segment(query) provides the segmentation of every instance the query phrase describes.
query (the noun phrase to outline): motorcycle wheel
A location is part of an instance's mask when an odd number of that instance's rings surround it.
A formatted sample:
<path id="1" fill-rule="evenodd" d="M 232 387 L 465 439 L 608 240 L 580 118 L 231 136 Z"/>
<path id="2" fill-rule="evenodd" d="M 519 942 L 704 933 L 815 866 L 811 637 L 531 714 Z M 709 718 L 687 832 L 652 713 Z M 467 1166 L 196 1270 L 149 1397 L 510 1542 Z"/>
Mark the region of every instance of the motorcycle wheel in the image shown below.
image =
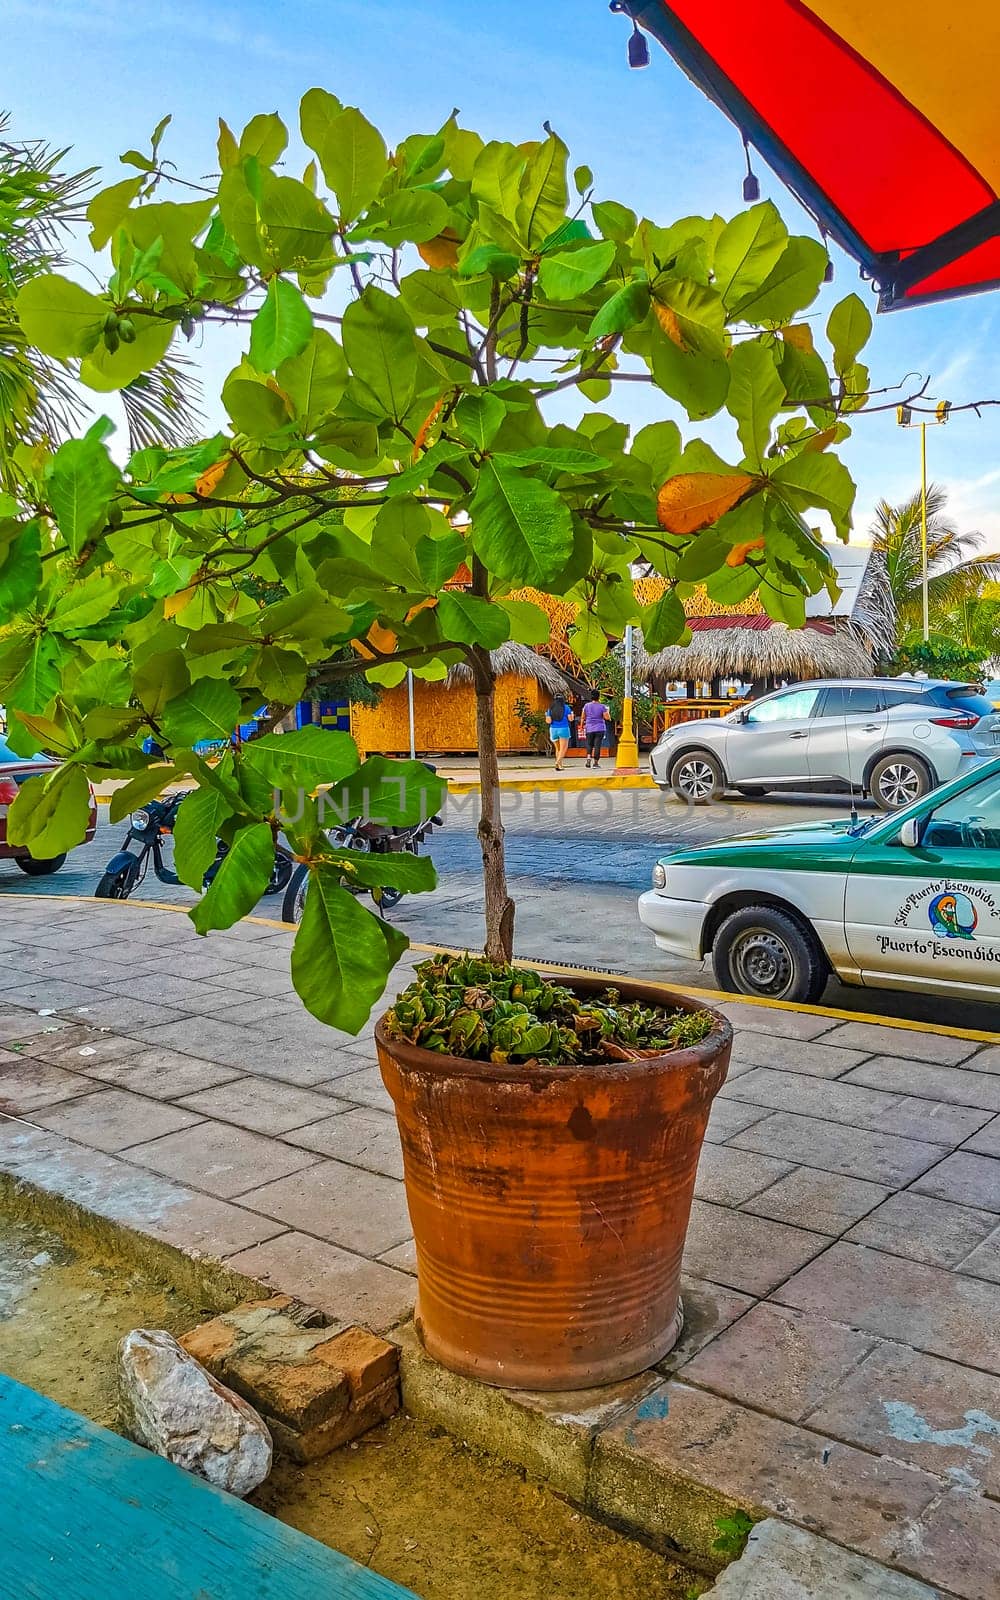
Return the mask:
<path id="1" fill-rule="evenodd" d="M 304 908 L 309 876 L 308 868 L 305 864 L 301 864 L 291 872 L 286 885 L 281 910 L 281 921 L 297 925 L 301 920 Z"/>
<path id="2" fill-rule="evenodd" d="M 279 849 L 276 853 L 271 875 L 267 886 L 264 892 L 265 896 L 272 896 L 283 892 L 288 886 L 295 870 L 295 864 L 293 858 L 286 854 L 283 850 Z"/>
<path id="3" fill-rule="evenodd" d="M 380 912 L 390 910 L 397 906 L 403 897 L 405 891 L 389 886 L 382 886 L 372 891 L 372 897 L 377 907 Z"/>
<path id="4" fill-rule="evenodd" d="M 123 869 L 114 874 L 105 873 L 100 880 L 95 890 L 95 897 L 106 899 L 125 899 L 129 897 L 136 883 L 136 871 L 127 869 Z"/>

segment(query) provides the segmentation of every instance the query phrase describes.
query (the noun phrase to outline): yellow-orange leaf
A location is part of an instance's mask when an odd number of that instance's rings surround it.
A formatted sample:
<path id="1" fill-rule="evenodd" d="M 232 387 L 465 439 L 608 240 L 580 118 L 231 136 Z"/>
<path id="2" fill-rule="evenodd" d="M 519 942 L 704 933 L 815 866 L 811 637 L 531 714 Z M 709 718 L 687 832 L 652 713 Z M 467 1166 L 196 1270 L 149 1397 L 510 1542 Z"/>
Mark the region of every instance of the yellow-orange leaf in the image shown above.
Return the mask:
<path id="1" fill-rule="evenodd" d="M 183 610 L 195 595 L 195 586 L 192 585 L 166 598 L 164 602 L 164 617 L 169 620 Z"/>
<path id="2" fill-rule="evenodd" d="M 418 253 L 428 266 L 439 269 L 453 268 L 457 266 L 459 238 L 455 231 L 449 227 L 433 238 L 417 245 Z"/>
<path id="3" fill-rule="evenodd" d="M 754 540 L 745 542 L 733 547 L 726 559 L 726 566 L 732 568 L 740 567 L 745 564 L 748 554 L 754 550 L 764 548 L 766 542 L 763 536 Z"/>
<path id="4" fill-rule="evenodd" d="M 804 447 L 803 453 L 808 452 L 814 453 L 823 451 L 830 444 L 834 443 L 838 436 L 838 429 L 835 425 L 821 431 L 808 440 Z"/>
<path id="5" fill-rule="evenodd" d="M 688 351 L 690 347 L 683 334 L 677 315 L 672 308 L 654 299 L 652 303 L 655 316 L 661 329 L 673 343 L 683 351 Z"/>
<path id="6" fill-rule="evenodd" d="M 677 475 L 666 482 L 659 491 L 657 502 L 659 525 L 670 533 L 678 535 L 691 534 L 709 526 L 740 502 L 754 487 L 755 479 L 746 473 L 725 474 L 698 472 Z"/>
<path id="7" fill-rule="evenodd" d="M 439 398 L 434 404 L 418 430 L 415 439 L 412 454 L 412 461 L 416 462 L 421 452 L 425 448 L 428 435 L 444 404 L 443 398 Z"/>
<path id="8" fill-rule="evenodd" d="M 780 331 L 781 336 L 785 343 L 804 353 L 814 353 L 814 344 L 812 330 L 807 323 L 784 326 Z"/>
<path id="9" fill-rule="evenodd" d="M 396 634 L 375 621 L 370 627 L 366 638 L 362 643 L 362 649 L 366 644 L 370 647 L 373 653 L 388 654 L 395 650 L 398 642 Z"/>
<path id="10" fill-rule="evenodd" d="M 198 479 L 195 486 L 195 494 L 200 497 L 209 497 L 224 477 L 231 460 L 227 454 L 221 460 L 205 470 Z"/>
<path id="11" fill-rule="evenodd" d="M 194 503 L 194 496 L 187 493 L 178 493 L 168 492 L 161 497 L 164 503 L 181 505 Z"/>
<path id="12" fill-rule="evenodd" d="M 409 609 L 404 620 L 408 625 L 419 613 L 425 609 L 437 606 L 437 596 L 428 596 Z"/>

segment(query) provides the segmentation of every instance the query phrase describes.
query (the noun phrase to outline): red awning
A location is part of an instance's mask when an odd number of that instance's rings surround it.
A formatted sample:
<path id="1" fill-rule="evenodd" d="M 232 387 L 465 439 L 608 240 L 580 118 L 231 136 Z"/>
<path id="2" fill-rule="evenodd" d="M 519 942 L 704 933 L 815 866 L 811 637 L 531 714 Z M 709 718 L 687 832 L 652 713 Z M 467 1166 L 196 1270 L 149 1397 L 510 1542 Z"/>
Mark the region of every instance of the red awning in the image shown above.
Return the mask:
<path id="1" fill-rule="evenodd" d="M 691 0 L 627 0 L 619 7 L 660 40 L 694 81 L 722 108 L 834 239 L 856 257 L 879 286 L 881 310 L 1000 287 L 1000 4 L 995 0 L 961 0 L 948 6 L 926 0 Z"/>
<path id="2" fill-rule="evenodd" d="M 688 626 L 692 632 L 709 632 L 733 629 L 745 631 L 766 631 L 775 625 L 774 619 L 764 614 L 725 614 L 714 616 L 688 618 Z M 819 619 L 808 619 L 803 625 L 804 629 L 827 635 L 832 635 L 837 631 L 832 623 Z"/>

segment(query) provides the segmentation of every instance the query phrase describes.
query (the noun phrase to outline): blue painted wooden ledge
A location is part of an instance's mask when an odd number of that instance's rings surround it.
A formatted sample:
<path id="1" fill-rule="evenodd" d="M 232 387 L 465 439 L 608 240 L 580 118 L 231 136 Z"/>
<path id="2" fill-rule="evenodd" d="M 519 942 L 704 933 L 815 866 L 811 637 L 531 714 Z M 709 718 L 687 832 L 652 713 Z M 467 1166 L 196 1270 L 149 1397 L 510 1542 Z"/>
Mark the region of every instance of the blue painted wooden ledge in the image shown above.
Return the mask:
<path id="1" fill-rule="evenodd" d="M 167 1462 L 0 1374 L 0 1549 L 3 1553 L 0 1592 L 26 1600 L 270 1600 L 416 1600 L 410 1592 Z"/>

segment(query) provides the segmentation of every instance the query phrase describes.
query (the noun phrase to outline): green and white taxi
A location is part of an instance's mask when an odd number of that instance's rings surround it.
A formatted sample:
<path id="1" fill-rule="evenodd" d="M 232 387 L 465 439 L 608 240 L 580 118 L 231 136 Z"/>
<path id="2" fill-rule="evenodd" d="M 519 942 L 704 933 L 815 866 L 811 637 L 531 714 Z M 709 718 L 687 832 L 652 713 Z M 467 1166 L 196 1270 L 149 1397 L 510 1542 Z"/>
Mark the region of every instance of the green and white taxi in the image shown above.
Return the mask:
<path id="1" fill-rule="evenodd" d="M 847 984 L 917 991 L 1000 1002 L 1000 758 L 942 787 L 886 818 L 832 820 L 777 828 L 664 855 L 653 868 L 653 887 L 639 899 L 639 916 L 661 949 L 697 961 L 711 953 L 718 986 L 731 992 L 806 1003 L 818 1001 L 832 972 Z"/>

